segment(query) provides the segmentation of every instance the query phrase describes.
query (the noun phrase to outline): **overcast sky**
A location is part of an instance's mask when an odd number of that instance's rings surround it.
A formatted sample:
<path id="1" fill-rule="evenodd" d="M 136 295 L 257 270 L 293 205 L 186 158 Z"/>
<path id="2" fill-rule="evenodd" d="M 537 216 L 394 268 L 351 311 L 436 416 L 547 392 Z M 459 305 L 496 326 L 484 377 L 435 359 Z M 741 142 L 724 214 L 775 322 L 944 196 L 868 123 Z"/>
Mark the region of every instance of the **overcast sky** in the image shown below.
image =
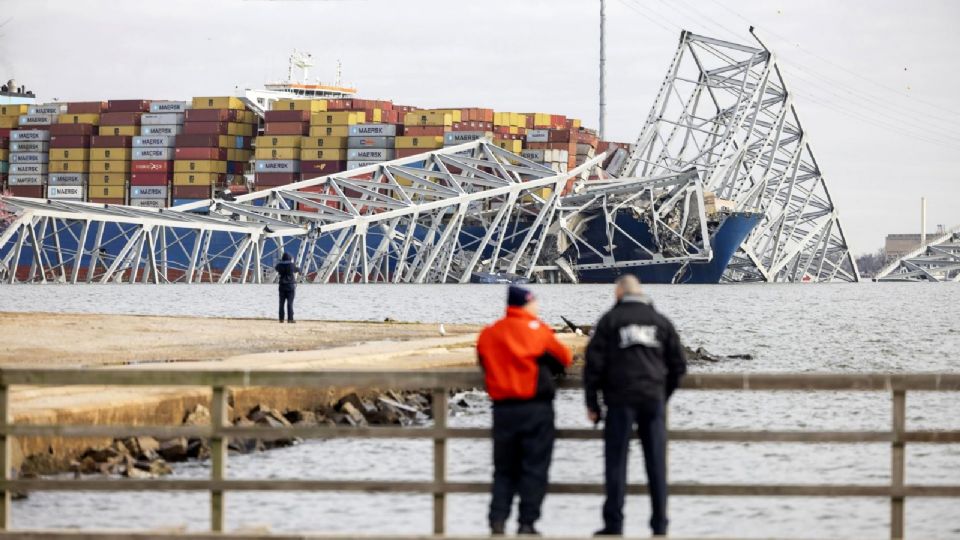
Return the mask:
<path id="1" fill-rule="evenodd" d="M 3 0 L 0 19 L 0 79 L 14 78 L 36 91 L 41 100 L 156 99 L 228 94 L 286 76 L 287 57 L 293 48 L 310 51 L 317 63 L 314 73 L 327 81 L 334 80 L 337 60 L 343 61 L 343 79 L 359 88 L 362 96 L 421 106 L 484 106 L 507 111 L 544 111 L 582 118 L 586 126 L 597 127 L 599 0 L 210 0 L 199 1 L 56 0 Z M 854 253 L 879 249 L 887 232 L 919 232 L 919 197 L 929 197 L 929 227 L 960 225 L 960 103 L 956 99 L 960 70 L 960 2 L 875 0 L 608 0 L 607 138 L 633 141 L 640 130 L 677 45 L 681 27 L 705 35 L 753 43 L 746 27 L 751 23 L 780 60 L 817 160 L 827 179 Z"/>

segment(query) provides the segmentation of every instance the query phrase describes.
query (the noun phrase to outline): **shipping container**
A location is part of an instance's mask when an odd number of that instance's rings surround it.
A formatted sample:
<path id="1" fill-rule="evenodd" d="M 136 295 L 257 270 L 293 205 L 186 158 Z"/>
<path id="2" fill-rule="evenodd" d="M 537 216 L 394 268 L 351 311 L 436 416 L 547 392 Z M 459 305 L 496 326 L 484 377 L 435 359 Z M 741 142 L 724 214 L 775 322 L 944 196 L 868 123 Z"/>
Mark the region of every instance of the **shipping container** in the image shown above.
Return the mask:
<path id="1" fill-rule="evenodd" d="M 323 161 L 300 161 L 300 170 L 303 175 L 309 174 L 318 176 L 331 174 L 346 170 L 346 160 L 335 160 L 333 161 L 325 160 Z"/>
<path id="2" fill-rule="evenodd" d="M 97 131 L 98 131 L 96 127 L 90 124 L 56 124 L 49 126 L 50 136 L 84 136 L 88 137 L 93 135 Z"/>
<path id="3" fill-rule="evenodd" d="M 376 165 L 380 164 L 380 161 L 366 161 L 363 160 L 359 161 L 347 161 L 347 170 L 353 170 L 369 166 Z"/>
<path id="4" fill-rule="evenodd" d="M 428 136 L 442 136 L 449 131 L 449 127 L 439 126 L 404 126 L 403 132 L 405 136 L 415 136 L 419 137 Z"/>
<path id="5" fill-rule="evenodd" d="M 168 207 L 168 200 L 165 198 L 135 198 L 131 197 L 129 201 L 129 206 L 141 208 L 155 208 L 159 209 Z"/>
<path id="6" fill-rule="evenodd" d="M 129 182 L 130 174 L 119 172 L 110 172 L 108 173 L 91 173 L 88 178 L 89 184 L 92 185 L 103 185 L 122 186 Z"/>
<path id="7" fill-rule="evenodd" d="M 132 141 L 132 148 L 171 148 L 175 146 L 175 142 L 174 136 L 164 135 L 148 135 L 146 136 L 142 136 L 134 137 Z"/>
<path id="8" fill-rule="evenodd" d="M 88 197 L 92 198 L 117 199 L 123 200 L 125 196 L 126 187 L 122 185 L 113 186 L 109 185 L 90 185 L 88 188 Z M 114 204 L 123 204 L 122 202 Z"/>
<path id="9" fill-rule="evenodd" d="M 347 148 L 348 137 L 344 136 L 311 136 L 302 139 L 302 148 L 305 149 L 330 149 Z"/>
<path id="10" fill-rule="evenodd" d="M 265 135 L 274 136 L 301 136 L 306 135 L 310 132 L 310 127 L 307 123 L 289 122 L 270 122 L 265 125 L 264 131 Z"/>
<path id="11" fill-rule="evenodd" d="M 9 141 L 50 141 L 50 132 L 45 130 L 15 130 L 10 133 Z"/>
<path id="12" fill-rule="evenodd" d="M 9 163 L 9 174 L 14 175 L 46 175 L 48 172 L 48 168 L 47 164 L 31 163 Z"/>
<path id="13" fill-rule="evenodd" d="M 117 148 L 98 148 L 91 148 L 90 155 L 90 160 L 118 161 L 131 159 L 132 149 L 119 147 Z"/>
<path id="14" fill-rule="evenodd" d="M 175 159 L 182 160 L 214 160 L 227 161 L 229 150 L 224 148 L 198 147 L 181 147 L 175 149 L 174 153 Z"/>
<path id="15" fill-rule="evenodd" d="M 406 126 L 451 126 L 454 121 L 454 116 L 450 112 L 442 111 L 432 111 L 424 110 L 404 114 L 403 123 Z M 456 121 L 460 121 L 459 114 Z"/>
<path id="16" fill-rule="evenodd" d="M 58 160 L 56 161 L 52 161 L 48 166 L 48 172 L 53 173 L 87 173 L 90 169 L 89 161 L 66 161 Z"/>
<path id="17" fill-rule="evenodd" d="M 326 148 L 322 149 L 318 148 L 301 149 L 300 159 L 304 161 L 347 161 L 347 150 L 338 148 Z"/>
<path id="18" fill-rule="evenodd" d="M 173 125 L 182 124 L 184 121 L 184 113 L 151 113 L 147 114 L 143 114 L 140 119 L 142 125 Z"/>
<path id="19" fill-rule="evenodd" d="M 99 132 L 101 135 L 122 136 L 132 136 L 140 134 L 139 126 L 135 125 L 131 125 L 129 126 L 101 126 Z"/>
<path id="20" fill-rule="evenodd" d="M 132 141 L 132 136 L 108 136 L 100 135 L 98 136 L 93 136 L 90 141 L 91 148 L 130 148 Z"/>
<path id="21" fill-rule="evenodd" d="M 192 101 L 192 108 L 201 110 L 208 109 L 234 109 L 241 110 L 245 108 L 243 103 L 238 97 L 194 97 Z"/>
<path id="22" fill-rule="evenodd" d="M 310 120 L 311 126 L 340 126 L 345 127 L 351 125 L 364 123 L 366 119 L 365 113 L 361 112 L 347 111 L 338 111 L 336 112 L 328 112 L 312 114 Z"/>
<path id="23" fill-rule="evenodd" d="M 162 160 L 147 160 L 139 161 L 131 161 L 131 173 L 167 173 L 173 171 L 172 161 Z"/>
<path id="24" fill-rule="evenodd" d="M 150 107 L 149 101 L 145 100 L 111 100 L 107 102 L 107 112 L 124 112 L 128 113 L 133 112 L 148 112 Z"/>
<path id="25" fill-rule="evenodd" d="M 41 105 L 33 105 L 28 108 L 27 114 L 32 115 L 51 115 L 56 116 L 62 113 L 66 113 L 66 104 L 43 104 Z"/>
<path id="26" fill-rule="evenodd" d="M 16 163 L 31 163 L 40 164 L 48 162 L 48 153 L 24 152 L 16 152 L 11 155 L 10 160 L 9 160 L 11 164 Z"/>
<path id="27" fill-rule="evenodd" d="M 349 126 L 344 125 L 342 126 L 311 126 L 309 129 L 309 136 L 314 137 L 348 137 Z"/>
<path id="28" fill-rule="evenodd" d="M 100 124 L 102 129 L 108 126 L 114 127 L 117 126 L 139 126 L 141 122 L 141 113 L 133 112 L 109 112 L 100 114 Z"/>
<path id="29" fill-rule="evenodd" d="M 353 137 L 357 136 L 380 137 L 393 137 L 397 135 L 397 126 L 390 124 L 358 124 L 349 127 L 349 136 Z"/>
<path id="30" fill-rule="evenodd" d="M 132 160 L 174 160 L 174 148 L 163 148 L 155 147 L 153 148 L 133 148 Z"/>
<path id="31" fill-rule="evenodd" d="M 88 179 L 88 174 L 84 173 L 57 173 L 51 172 L 48 177 L 48 185 L 67 186 L 77 186 L 86 184 Z"/>
<path id="32" fill-rule="evenodd" d="M 93 157 L 89 164 L 89 171 L 92 173 L 130 173 L 130 161 L 116 159 L 115 157 L 114 160 L 106 161 L 93 160 Z"/>
<path id="33" fill-rule="evenodd" d="M 47 152 L 49 149 L 49 142 L 9 142 L 9 148 L 11 152 Z"/>
<path id="34" fill-rule="evenodd" d="M 395 147 L 398 149 L 420 148 L 427 149 L 435 149 L 443 147 L 444 140 L 444 136 L 401 136 L 395 138 Z"/>
<path id="35" fill-rule="evenodd" d="M 42 186 L 47 178 L 45 174 L 20 174 L 11 172 L 7 178 L 7 182 L 10 187 L 19 186 Z"/>
<path id="36" fill-rule="evenodd" d="M 212 198 L 213 193 L 212 186 L 204 186 L 186 185 L 180 186 L 174 185 L 172 189 L 172 197 L 175 199 L 207 199 Z"/>
<path id="37" fill-rule="evenodd" d="M 130 185 L 147 186 L 165 186 L 171 183 L 174 175 L 170 172 L 149 173 L 151 172 L 135 172 L 130 175 Z"/>
<path id="38" fill-rule="evenodd" d="M 255 185 L 259 188 L 265 188 L 283 186 L 295 182 L 300 181 L 301 176 L 300 173 L 259 173 L 255 175 Z"/>
<path id="39" fill-rule="evenodd" d="M 64 199 L 83 200 L 85 195 L 85 188 L 81 185 L 51 185 L 47 187 L 47 197 L 51 199 Z"/>
<path id="40" fill-rule="evenodd" d="M 19 115 L 18 125 L 22 127 L 27 126 L 47 126 L 56 122 L 57 115 L 38 114 L 32 115 Z"/>
<path id="41" fill-rule="evenodd" d="M 461 131 L 457 132 L 449 132 L 444 135 L 444 141 L 445 145 L 452 146 L 475 141 L 483 138 L 492 139 L 493 134 L 488 132 L 478 131 Z"/>
<path id="42" fill-rule="evenodd" d="M 309 122 L 311 119 L 311 112 L 306 110 L 273 110 L 265 112 L 264 117 L 265 122 L 269 123 L 274 122 L 285 123 L 289 122 L 300 123 Z"/>
<path id="43" fill-rule="evenodd" d="M 385 161 L 394 159 L 395 151 L 392 149 L 370 148 L 366 148 L 362 149 L 352 149 L 348 151 L 347 159 L 351 161 Z"/>
<path id="44" fill-rule="evenodd" d="M 0 116 L 17 116 L 28 113 L 29 105 L 25 104 L 15 104 L 9 105 L 0 105 Z"/>
<path id="45" fill-rule="evenodd" d="M 89 160 L 90 151 L 86 148 L 62 148 L 58 147 L 50 150 L 49 155 L 50 161 L 84 161 Z"/>
<path id="46" fill-rule="evenodd" d="M 256 138 L 256 144 L 258 149 L 265 148 L 300 148 L 302 137 L 300 136 L 262 136 Z"/>
<path id="47" fill-rule="evenodd" d="M 174 161 L 174 173 L 181 173 L 195 172 L 200 173 L 216 173 L 225 174 L 227 171 L 227 162 L 215 160 L 201 160 L 179 161 Z"/>
<path id="48" fill-rule="evenodd" d="M 173 174 L 173 186 L 211 186 L 222 185 L 225 181 L 225 175 L 216 173 L 202 173 L 198 172 L 194 173 L 182 172 L 178 172 Z"/>
<path id="49" fill-rule="evenodd" d="M 155 101 L 150 103 L 150 113 L 184 113 L 189 109 L 189 105 L 187 102 L 179 101 Z"/>
<path id="50" fill-rule="evenodd" d="M 328 100 L 284 99 L 276 100 L 272 105 L 271 110 L 276 111 L 307 111 L 312 113 L 328 111 Z"/>
<path id="51" fill-rule="evenodd" d="M 107 110 L 107 102 L 73 102 L 71 103 L 67 103 L 67 108 L 66 112 L 69 114 L 99 114 Z"/>
<path id="52" fill-rule="evenodd" d="M 168 188 L 165 186 L 135 186 L 131 185 L 129 192 L 131 198 L 160 198 L 165 199 L 168 195 Z"/>
<path id="53" fill-rule="evenodd" d="M 143 126 L 140 133 L 141 135 L 150 136 L 156 135 L 167 136 L 173 136 L 180 135 L 183 130 L 183 125 L 154 125 L 152 126 Z"/>
<path id="54" fill-rule="evenodd" d="M 51 135 L 49 143 L 49 148 L 68 148 L 81 149 L 90 148 L 92 137 L 87 135 Z M 37 145 L 42 143 L 33 143 Z"/>
<path id="55" fill-rule="evenodd" d="M 19 116 L 0 116 L 0 129 L 4 129 L 15 128 L 19 126 Z"/>
<path id="56" fill-rule="evenodd" d="M 9 190 L 12 196 L 30 198 L 44 198 L 44 187 L 40 185 L 33 186 L 29 185 L 16 185 L 10 184 Z"/>
<path id="57" fill-rule="evenodd" d="M 60 114 L 57 121 L 61 124 L 82 124 L 99 125 L 100 119 L 100 114 Z"/>
<path id="58" fill-rule="evenodd" d="M 256 162 L 255 169 L 258 172 L 300 172 L 300 162 L 295 160 L 261 160 Z"/>
<path id="59" fill-rule="evenodd" d="M 393 148 L 395 143 L 395 137 L 348 137 L 348 148 Z"/>
<path id="60" fill-rule="evenodd" d="M 125 205 L 125 198 L 109 198 L 97 197 L 90 195 L 87 201 L 92 203 L 108 205 Z"/>
<path id="61" fill-rule="evenodd" d="M 297 160 L 301 159 L 301 150 L 298 148 L 275 148 L 265 147 L 256 149 L 255 157 L 257 160 L 262 159 Z"/>

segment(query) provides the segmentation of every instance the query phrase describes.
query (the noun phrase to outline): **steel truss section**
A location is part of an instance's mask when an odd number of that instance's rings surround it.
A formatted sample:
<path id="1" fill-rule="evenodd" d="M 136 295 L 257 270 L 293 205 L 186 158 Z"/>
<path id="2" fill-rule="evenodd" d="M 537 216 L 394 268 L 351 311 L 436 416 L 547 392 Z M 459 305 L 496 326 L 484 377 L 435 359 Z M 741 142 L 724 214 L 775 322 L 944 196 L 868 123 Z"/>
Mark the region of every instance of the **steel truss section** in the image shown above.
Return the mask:
<path id="1" fill-rule="evenodd" d="M 631 154 L 616 175 L 623 177 L 668 176 L 696 167 L 705 190 L 734 203 L 737 210 L 762 212 L 764 218 L 740 247 L 724 274 L 724 281 L 800 282 L 859 281 L 859 273 L 846 241 L 839 216 L 779 68 L 770 50 L 718 40 L 684 31 L 666 76 Z"/>
<path id="2" fill-rule="evenodd" d="M 928 281 L 941 282 L 945 281 L 960 282 L 960 226 L 957 226 L 910 253 L 883 268 L 874 279 L 882 282 L 905 281 L 913 282 L 920 281 Z"/>
<path id="3" fill-rule="evenodd" d="M 19 216 L 0 236 L 0 278 L 5 282 L 119 282 L 170 283 L 221 282 L 258 283 L 275 279 L 269 269 L 282 252 L 291 253 L 302 272 L 303 280 L 320 283 L 337 282 L 443 283 L 468 282 L 477 271 L 531 277 L 558 214 L 560 195 L 571 180 L 598 167 L 603 154 L 566 173 L 559 173 L 482 140 L 224 200 L 205 201 L 163 210 L 9 197 L 3 201 L 19 209 Z"/>

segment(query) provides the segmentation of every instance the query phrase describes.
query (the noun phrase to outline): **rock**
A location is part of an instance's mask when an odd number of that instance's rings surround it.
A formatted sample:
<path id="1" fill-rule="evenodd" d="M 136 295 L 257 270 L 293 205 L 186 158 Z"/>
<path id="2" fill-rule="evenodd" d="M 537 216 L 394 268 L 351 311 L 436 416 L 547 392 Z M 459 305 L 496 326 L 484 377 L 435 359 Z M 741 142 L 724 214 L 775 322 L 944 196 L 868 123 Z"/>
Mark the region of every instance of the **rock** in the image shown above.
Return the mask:
<path id="1" fill-rule="evenodd" d="M 311 426 L 318 424 L 317 416 L 315 412 L 311 411 L 291 410 L 293 411 L 287 411 L 283 416 L 289 423 L 294 425 Z"/>
<path id="2" fill-rule="evenodd" d="M 94 474 L 100 472 L 99 464 L 90 456 L 84 456 L 77 464 L 76 472 L 80 474 Z"/>
<path id="3" fill-rule="evenodd" d="M 105 463 L 124 454 L 129 453 L 125 451 L 121 452 L 116 448 L 112 446 L 101 448 L 91 448 L 86 450 L 81 456 L 81 460 L 88 458 L 92 459 L 95 463 Z"/>
<path id="4" fill-rule="evenodd" d="M 173 471 L 170 465 L 162 459 L 156 459 L 158 460 L 151 461 L 139 460 L 133 463 L 133 468 L 149 473 L 152 476 L 162 476 L 172 474 Z"/>
<path id="5" fill-rule="evenodd" d="M 158 452 L 161 457 L 168 462 L 178 462 L 185 461 L 188 457 L 188 442 L 186 438 L 181 437 L 161 442 L 159 445 Z"/>
<path id="6" fill-rule="evenodd" d="M 155 476 L 149 472 L 136 467 L 127 467 L 123 473 L 123 476 L 130 478 L 137 479 L 149 479 Z"/>
<path id="7" fill-rule="evenodd" d="M 381 405 L 386 405 L 391 407 L 394 409 L 410 416 L 415 416 L 419 411 L 417 408 L 406 405 L 401 402 L 402 398 L 398 399 L 394 399 L 384 396 L 380 396 L 378 399 Z"/>
<path id="8" fill-rule="evenodd" d="M 381 425 L 396 425 L 401 423 L 401 419 L 403 416 L 399 409 L 398 409 L 389 403 L 381 401 L 379 404 L 380 406 L 377 412 L 369 417 L 370 423 Z"/>
<path id="9" fill-rule="evenodd" d="M 351 426 L 367 426 L 367 421 L 363 414 L 350 402 L 346 402 L 342 404 L 341 409 L 345 419 Z"/>
<path id="10" fill-rule="evenodd" d="M 746 353 L 741 353 L 743 354 L 738 354 L 728 355 L 727 358 L 732 359 L 753 360 L 754 358 L 752 354 Z"/>
<path id="11" fill-rule="evenodd" d="M 207 440 L 203 439 L 190 439 L 187 444 L 187 449 L 186 454 L 188 458 L 203 460 L 210 457 L 210 449 Z"/>
<path id="12" fill-rule="evenodd" d="M 276 410 L 266 407 L 262 405 L 258 405 L 251 410 L 247 417 L 257 425 L 275 427 L 290 426 L 291 422 Z"/>
<path id="13" fill-rule="evenodd" d="M 183 421 L 183 425 L 199 426 L 210 425 L 211 421 L 211 417 L 209 409 L 201 404 L 197 404 L 193 409 L 185 414 Z"/>
<path id="14" fill-rule="evenodd" d="M 132 457 L 149 461 L 152 461 L 159 458 L 159 443 L 154 437 L 132 437 L 122 441 Z"/>
<path id="15" fill-rule="evenodd" d="M 697 360 L 711 362 L 715 363 L 721 360 L 707 351 L 703 347 L 699 347 L 694 351 L 693 360 Z"/>
<path id="16" fill-rule="evenodd" d="M 242 439 L 230 438 L 228 445 L 228 451 L 232 451 L 244 454 L 261 451 L 265 449 L 261 440 L 255 438 L 247 439 Z M 246 418 L 240 418 L 233 424 L 238 427 L 251 427 L 255 425 L 254 422 Z"/>
<path id="17" fill-rule="evenodd" d="M 73 463 L 68 463 L 66 460 L 55 457 L 52 453 L 44 452 L 27 456 L 23 461 L 20 467 L 20 476 L 27 477 L 55 474 L 62 471 L 69 465 L 71 470 Z M 19 447 L 15 443 L 13 447 Z"/>

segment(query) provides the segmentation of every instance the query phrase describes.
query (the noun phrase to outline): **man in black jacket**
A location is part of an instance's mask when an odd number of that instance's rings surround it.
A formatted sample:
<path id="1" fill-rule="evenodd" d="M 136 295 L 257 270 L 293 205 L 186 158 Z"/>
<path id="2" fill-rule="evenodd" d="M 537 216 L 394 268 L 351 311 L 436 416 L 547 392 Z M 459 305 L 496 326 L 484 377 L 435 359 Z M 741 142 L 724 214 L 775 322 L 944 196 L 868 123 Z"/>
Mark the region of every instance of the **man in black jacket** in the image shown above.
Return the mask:
<path id="1" fill-rule="evenodd" d="M 286 303 L 287 323 L 294 323 L 294 314 L 293 305 L 296 287 L 296 275 L 300 270 L 293 262 L 289 253 L 283 253 L 281 260 L 275 267 L 279 277 L 279 322 L 284 323 L 284 307 Z"/>
<path id="2" fill-rule="evenodd" d="M 636 425 L 643 450 L 652 509 L 650 524 L 654 535 L 665 535 L 667 530 L 666 437 L 665 416 L 666 401 L 677 387 L 686 370 L 686 360 L 680 340 L 671 322 L 653 308 L 650 299 L 642 294 L 639 281 L 634 275 L 623 275 L 616 282 L 616 305 L 602 317 L 596 326 L 587 348 L 584 381 L 588 419 L 596 423 L 604 419 L 597 393 L 601 393 L 606 410 L 604 434 L 606 499 L 603 509 L 604 527 L 596 535 L 621 535 L 623 531 L 623 509 L 626 487 L 627 454 L 632 431 Z"/>

